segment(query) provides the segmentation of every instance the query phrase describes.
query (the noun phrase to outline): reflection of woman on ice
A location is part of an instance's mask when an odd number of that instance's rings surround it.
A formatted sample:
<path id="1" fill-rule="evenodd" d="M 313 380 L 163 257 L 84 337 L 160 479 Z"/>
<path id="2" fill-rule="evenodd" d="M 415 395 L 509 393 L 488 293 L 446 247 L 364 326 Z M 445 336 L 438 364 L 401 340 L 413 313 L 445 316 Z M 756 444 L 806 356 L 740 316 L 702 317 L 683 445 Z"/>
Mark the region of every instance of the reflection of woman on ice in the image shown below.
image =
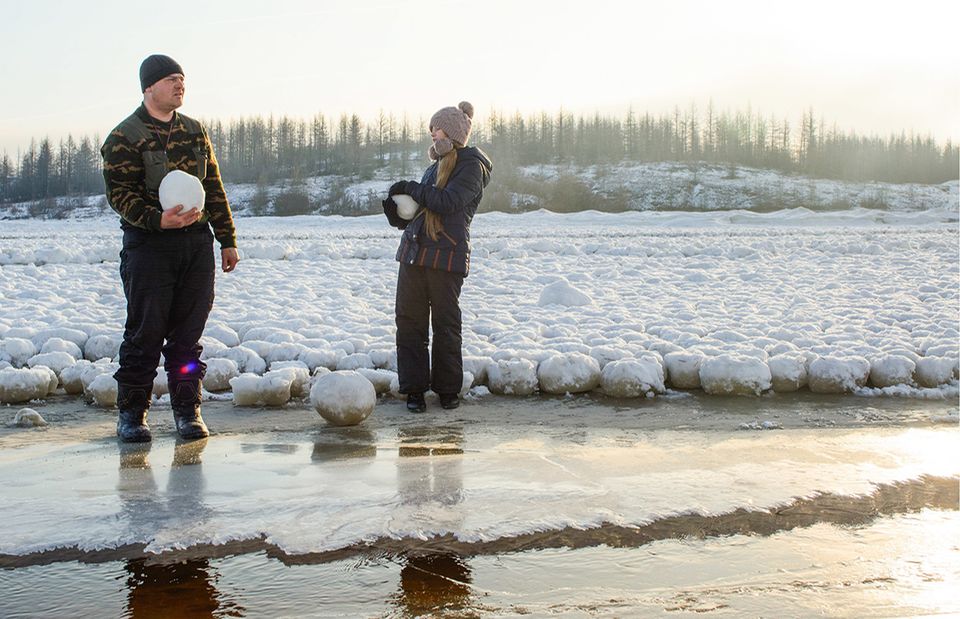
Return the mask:
<path id="1" fill-rule="evenodd" d="M 458 107 L 445 107 L 435 113 L 429 122 L 433 143 L 428 153 L 434 162 L 427 168 L 420 182 L 402 181 L 393 184 L 383 205 L 390 224 L 405 230 L 395 259 L 400 262 L 396 298 L 397 348 L 400 393 L 407 394 L 407 409 L 417 412 L 425 411 L 424 392 L 431 388 L 438 395 L 443 408 L 452 409 L 459 405 L 458 395 L 462 387 L 461 314 L 459 300 L 462 284 L 469 271 L 470 256 L 469 227 L 490 177 L 492 162 L 480 149 L 466 146 L 471 131 L 473 107 L 469 102 L 461 102 Z M 408 194 L 421 206 L 411 221 L 397 216 L 397 206 L 392 197 L 399 194 Z M 433 332 L 432 363 L 428 350 L 428 327 L 432 319 Z"/>

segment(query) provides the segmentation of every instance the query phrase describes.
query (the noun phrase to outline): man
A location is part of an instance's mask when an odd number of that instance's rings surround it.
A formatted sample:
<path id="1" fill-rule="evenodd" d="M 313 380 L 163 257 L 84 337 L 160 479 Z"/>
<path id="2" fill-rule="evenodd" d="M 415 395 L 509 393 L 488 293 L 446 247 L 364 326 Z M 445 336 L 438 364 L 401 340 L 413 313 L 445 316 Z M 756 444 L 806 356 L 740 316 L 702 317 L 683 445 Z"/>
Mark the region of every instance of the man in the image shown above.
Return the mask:
<path id="1" fill-rule="evenodd" d="M 139 66 L 143 104 L 111 132 L 101 149 L 107 200 L 120 217 L 124 237 L 119 270 L 128 308 L 123 341 L 120 350 L 120 369 L 113 375 L 118 383 L 118 435 L 124 442 L 146 442 L 152 439 L 146 420 L 161 351 L 163 356 L 177 432 L 183 439 L 198 439 L 210 434 L 201 416 L 201 383 L 206 367 L 199 357 L 203 348 L 198 344 L 214 300 L 214 236 L 220 245 L 222 270 L 231 273 L 239 261 L 233 220 L 209 137 L 199 122 L 175 111 L 182 105 L 185 88 L 183 68 L 166 55 L 151 55 Z M 203 209 L 185 210 L 181 204 L 163 212 L 157 192 L 162 178 L 171 170 L 181 170 L 200 178 L 206 195 Z"/>

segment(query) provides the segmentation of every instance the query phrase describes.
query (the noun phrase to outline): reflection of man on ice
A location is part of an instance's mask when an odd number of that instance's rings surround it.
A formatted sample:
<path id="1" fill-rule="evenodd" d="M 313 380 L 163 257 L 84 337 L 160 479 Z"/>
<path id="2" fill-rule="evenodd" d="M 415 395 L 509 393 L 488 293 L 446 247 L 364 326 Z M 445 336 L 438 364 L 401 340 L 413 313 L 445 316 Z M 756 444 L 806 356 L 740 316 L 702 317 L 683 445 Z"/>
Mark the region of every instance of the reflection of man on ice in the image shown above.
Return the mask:
<path id="1" fill-rule="evenodd" d="M 182 105 L 185 90 L 183 68 L 169 56 L 151 55 L 139 67 L 143 104 L 111 132 L 101 149 L 107 197 L 112 208 L 120 215 L 123 234 L 120 274 L 127 303 L 127 318 L 119 357 L 120 369 L 113 375 L 118 384 L 118 435 L 124 442 L 144 442 L 152 439 L 146 420 L 161 350 L 177 429 L 181 438 L 196 439 L 209 435 L 200 413 L 201 383 L 205 370 L 199 341 L 214 300 L 214 276 L 213 237 L 220 243 L 223 272 L 232 272 L 239 260 L 233 221 L 210 140 L 200 123 L 175 111 Z M 205 196 L 188 208 L 181 204 L 161 206 L 160 186 L 167 175 L 176 170 L 198 178 Z"/>
<path id="2" fill-rule="evenodd" d="M 205 440 L 178 442 L 174 449 L 166 490 L 166 501 L 161 500 L 149 458 L 151 443 L 121 445 L 117 494 L 121 504 L 119 518 L 127 527 L 125 537 L 140 542 L 149 542 L 160 532 L 184 532 L 201 525 L 212 516 L 212 511 L 203 501 L 205 482 L 202 469 L 202 453 L 207 444 Z M 219 575 L 208 559 L 164 560 L 158 557 L 142 556 L 125 560 L 127 595 L 127 617 L 177 616 L 218 616 L 226 608 L 242 615 L 242 609 L 215 588 Z"/>

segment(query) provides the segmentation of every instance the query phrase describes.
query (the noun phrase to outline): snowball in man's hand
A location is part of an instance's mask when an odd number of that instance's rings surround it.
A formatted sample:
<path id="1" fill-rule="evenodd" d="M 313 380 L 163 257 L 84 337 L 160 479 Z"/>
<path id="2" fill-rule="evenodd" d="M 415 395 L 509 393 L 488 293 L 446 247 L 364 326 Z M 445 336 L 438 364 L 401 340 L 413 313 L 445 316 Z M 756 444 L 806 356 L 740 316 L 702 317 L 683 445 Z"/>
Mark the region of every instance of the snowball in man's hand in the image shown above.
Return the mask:
<path id="1" fill-rule="evenodd" d="M 406 194 L 397 194 L 392 197 L 397 207 L 397 213 L 402 219 L 411 220 L 415 215 L 420 205 L 410 196 Z"/>
<path id="2" fill-rule="evenodd" d="M 186 211 L 195 208 L 199 211 L 203 210 L 205 198 L 205 192 L 201 182 L 196 176 L 180 170 L 173 170 L 166 175 L 159 186 L 159 199 L 164 212 L 178 205 L 183 205 L 183 210 Z"/>

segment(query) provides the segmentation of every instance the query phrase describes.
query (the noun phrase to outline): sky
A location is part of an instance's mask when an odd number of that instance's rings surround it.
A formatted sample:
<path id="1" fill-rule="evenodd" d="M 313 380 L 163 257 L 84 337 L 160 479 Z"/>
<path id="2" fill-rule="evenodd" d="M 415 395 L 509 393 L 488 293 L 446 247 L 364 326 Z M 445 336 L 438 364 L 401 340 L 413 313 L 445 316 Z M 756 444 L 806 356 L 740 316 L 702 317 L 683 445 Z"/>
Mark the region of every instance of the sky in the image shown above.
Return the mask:
<path id="1" fill-rule="evenodd" d="M 957 141 L 960 137 L 960 56 L 955 27 L 960 21 L 960 4 L 922 0 L 909 3 L 811 0 L 803 3 L 746 0 L 653 2 L 606 0 L 488 0 L 484 2 L 441 0 L 213 1 L 160 5 L 122 1 L 0 0 L 0 70 L 4 85 L 0 99 L 0 151 L 13 156 L 33 139 L 98 134 L 101 138 L 140 103 L 138 65 L 149 53 L 168 53 L 184 67 L 188 87 L 182 112 L 195 117 L 226 120 L 249 115 L 336 116 L 346 112 L 371 121 L 381 112 L 417 119 L 463 99 L 473 102 L 480 118 L 499 112 L 625 113 L 628 107 L 657 114 L 680 108 L 748 109 L 796 123 L 807 108 L 842 129 L 884 135 L 902 130 Z"/>

